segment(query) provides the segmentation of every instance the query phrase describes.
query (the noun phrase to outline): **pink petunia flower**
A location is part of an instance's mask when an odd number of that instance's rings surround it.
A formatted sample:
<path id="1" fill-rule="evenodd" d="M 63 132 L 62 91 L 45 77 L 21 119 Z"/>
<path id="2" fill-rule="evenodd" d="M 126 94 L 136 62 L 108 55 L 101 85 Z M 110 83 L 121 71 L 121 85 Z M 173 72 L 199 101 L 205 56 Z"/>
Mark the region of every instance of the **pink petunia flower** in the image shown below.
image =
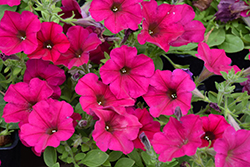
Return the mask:
<path id="1" fill-rule="evenodd" d="M 249 166 L 250 162 L 250 131 L 242 129 L 237 131 L 232 127 L 228 127 L 225 131 L 222 138 L 221 139 L 217 139 L 214 144 L 214 150 L 216 151 L 215 160 L 215 166 L 218 167 L 244 167 Z"/>
<path id="2" fill-rule="evenodd" d="M 46 81 L 50 87 L 54 90 L 54 92 L 52 96 L 54 98 L 59 98 L 61 94 L 61 90 L 59 86 L 64 83 L 65 79 L 66 81 L 66 76 L 64 71 L 65 70 L 61 69 L 55 65 L 51 64 L 47 61 L 44 61 L 40 59 L 28 59 L 26 63 L 26 72 L 25 70 L 23 81 L 27 83 L 29 83 L 32 78 L 38 78 Z"/>
<path id="3" fill-rule="evenodd" d="M 29 119 L 27 123 L 21 126 L 19 135 L 21 140 L 30 147 L 34 147 L 34 151 L 39 154 L 44 151 L 47 146 L 58 147 L 61 141 L 66 141 L 72 136 L 74 132 L 73 121 L 70 117 L 73 113 L 73 109 L 71 105 L 63 101 L 60 102 L 52 99 L 44 100 L 36 104 L 33 108 L 34 108 L 33 112 L 29 115 Z"/>
<path id="4" fill-rule="evenodd" d="M 138 28 L 138 24 L 142 21 L 141 8 L 140 4 L 139 3 L 143 1 L 141 0 L 111 0 L 107 1 L 99 0 L 93 0 L 90 6 L 90 7 L 89 11 L 94 20 L 98 22 L 104 20 L 104 23 L 105 27 L 115 34 L 124 29 L 128 29 L 129 28 L 133 30 L 139 29 Z"/>
<path id="5" fill-rule="evenodd" d="M 150 78 L 154 73 L 155 67 L 152 59 L 143 54 L 137 55 L 137 49 L 134 47 L 129 47 L 124 45 L 119 48 L 116 48 L 111 51 L 110 56 L 111 59 L 106 62 L 100 69 L 100 75 L 102 79 L 104 84 L 110 84 L 110 90 L 118 99 L 131 97 L 136 98 L 144 94 L 148 91 L 149 81 L 150 83 Z"/>
<path id="6" fill-rule="evenodd" d="M 87 64 L 89 60 L 89 52 L 97 48 L 97 46 L 101 44 L 102 43 L 100 39 L 96 36 L 98 35 L 94 33 L 89 33 L 89 31 L 80 26 L 73 26 L 68 29 L 67 35 L 71 45 L 68 51 L 64 53 L 62 53 L 58 60 L 54 63 L 57 64 L 62 64 L 66 66 L 70 69 L 74 66 L 79 66 L 85 64 Z"/>
<path id="7" fill-rule="evenodd" d="M 112 49 L 108 49 L 111 48 L 112 44 L 110 44 L 110 43 L 106 41 L 101 44 L 94 50 L 90 52 L 89 58 L 91 61 L 92 62 L 98 64 L 102 63 L 100 61 L 101 59 L 105 59 L 104 52 L 108 53 L 109 55 L 111 50 Z"/>
<path id="8" fill-rule="evenodd" d="M 20 125 L 27 122 L 29 114 L 33 111 L 33 108 L 38 101 L 44 100 L 48 98 L 53 94 L 53 90 L 47 85 L 46 81 L 43 81 L 37 78 L 33 78 L 35 79 L 31 79 L 29 83 L 20 82 L 16 84 L 12 85 L 10 85 L 4 97 L 4 101 L 8 102 L 4 108 L 3 113 L 3 117 L 7 123 L 14 122 L 20 122 L 19 126 Z"/>
<path id="9" fill-rule="evenodd" d="M 37 59 L 41 58 L 44 60 L 48 60 L 54 62 L 58 59 L 61 53 L 64 53 L 69 49 L 70 45 L 70 44 L 67 38 L 62 32 L 63 31 L 62 26 L 54 22 L 43 22 L 41 25 L 41 29 L 37 34 L 38 42 L 38 46 L 36 50 L 27 56 L 31 59 Z"/>
<path id="10" fill-rule="evenodd" d="M 197 115 L 189 114 L 191 115 L 187 115 L 180 118 L 180 122 L 176 119 L 172 117 L 170 117 L 169 121 L 165 126 L 163 129 L 163 132 L 159 132 L 155 134 L 153 138 L 152 145 L 154 149 L 157 154 L 160 154 L 159 159 L 159 161 L 166 162 L 166 161 L 170 161 L 174 158 L 181 157 L 185 155 L 191 156 L 195 154 L 197 149 L 201 144 L 201 141 L 200 136 L 204 133 L 202 129 L 202 122 L 199 116 Z"/>
<path id="11" fill-rule="evenodd" d="M 107 151 L 107 149 L 119 151 L 121 151 L 125 154 L 127 154 L 131 152 L 134 148 L 133 141 L 137 138 L 139 130 L 142 126 L 139 122 L 136 116 L 129 114 L 125 113 L 122 115 L 120 115 L 113 111 L 108 109 L 102 110 L 95 110 L 95 114 L 99 117 L 99 120 L 95 123 L 95 127 L 93 132 L 92 134 L 93 138 L 96 143 L 97 146 L 103 151 Z"/>
<path id="12" fill-rule="evenodd" d="M 140 44 L 144 44 L 145 42 L 149 42 L 154 44 L 158 46 L 162 49 L 167 52 L 168 51 L 170 46 L 170 42 L 177 39 L 177 38 L 183 34 L 184 30 L 183 26 L 179 23 L 178 22 L 182 17 L 180 13 L 176 8 L 175 6 L 167 4 L 162 4 L 158 6 L 156 1 L 154 0 L 150 0 L 152 1 L 146 1 L 142 2 L 143 10 L 143 16 L 144 18 L 142 26 L 143 28 L 140 34 L 138 34 L 138 41 Z"/>
<path id="13" fill-rule="evenodd" d="M 0 26 L 0 40 L 5 42 L 0 42 L 0 50 L 4 53 L 8 55 L 14 54 L 19 52 L 24 51 L 25 54 L 29 54 L 31 53 L 37 48 L 38 44 L 37 37 L 37 33 L 40 29 L 41 28 L 41 24 L 38 18 L 38 16 L 28 11 L 24 11 L 20 14 L 16 12 L 9 11 L 5 11 L 3 18 L 1 19 Z"/>
<path id="14" fill-rule="evenodd" d="M 109 86 L 105 85 L 105 84 L 98 80 L 98 76 L 97 75 L 92 73 L 88 73 L 83 77 L 79 80 L 75 88 L 76 93 L 82 96 L 80 98 L 80 103 L 82 107 L 82 108 L 87 114 L 94 115 L 93 111 L 97 109 L 107 108 L 112 107 L 117 113 L 122 114 L 125 112 L 125 107 L 132 106 L 134 105 L 135 101 L 131 98 L 117 99 L 114 94 L 110 91 Z"/>
<path id="15" fill-rule="evenodd" d="M 146 108 L 142 109 L 139 108 L 135 109 L 132 107 L 128 107 L 127 109 L 127 113 L 134 115 L 138 118 L 139 121 L 142 125 L 142 127 L 141 127 L 137 138 L 134 140 L 133 141 L 135 148 L 139 148 L 145 151 L 145 150 L 144 146 L 139 137 L 140 134 L 144 132 L 147 137 L 149 140 L 151 142 L 155 133 L 158 132 L 160 132 L 160 126 L 161 126 L 159 122 L 153 120 L 153 118 L 149 113 Z"/>
<path id="16" fill-rule="evenodd" d="M 75 113 L 75 112 L 70 116 L 73 120 L 73 126 L 76 127 L 78 123 L 77 121 L 79 121 L 83 118 L 82 117 L 79 113 Z"/>
<path id="17" fill-rule="evenodd" d="M 195 89 L 195 84 L 187 73 L 180 69 L 177 69 L 172 72 L 167 70 L 164 71 L 156 70 L 155 74 L 151 77 L 149 89 L 147 93 L 148 94 L 143 95 L 143 97 L 147 104 L 149 105 L 150 109 L 149 108 L 150 113 L 153 117 L 157 117 L 161 115 L 170 115 L 174 114 L 176 107 L 179 106 L 181 110 L 183 115 L 186 115 L 191 107 L 191 101 L 192 95 L 191 91 Z"/>
<path id="18" fill-rule="evenodd" d="M 212 72 L 217 75 L 221 75 L 220 71 L 222 71 L 227 72 L 233 68 L 235 71 L 236 72 L 240 71 L 240 70 L 237 65 L 230 66 L 231 62 L 231 59 L 227 57 L 225 51 L 222 49 L 210 49 L 208 45 L 205 43 L 199 43 L 198 46 L 198 54 L 196 54 L 197 57 L 205 62 L 205 67 L 206 67 L 208 71 Z"/>
<path id="19" fill-rule="evenodd" d="M 19 5 L 21 0 L 0 0 L 0 5 L 6 5 L 6 4 L 12 7 L 13 6 Z"/>
<path id="20" fill-rule="evenodd" d="M 188 5 L 184 4 L 182 5 L 177 5 L 175 6 L 178 11 L 180 12 L 182 17 L 179 23 L 181 23 L 184 29 L 184 33 L 174 41 L 170 42 L 170 45 L 173 46 L 177 47 L 179 46 L 186 45 L 191 42 L 195 42 L 197 43 L 202 42 L 204 38 L 204 34 L 206 29 L 202 23 L 202 22 L 195 20 L 193 20 L 195 16 L 195 13 L 192 7 Z"/>
<path id="21" fill-rule="evenodd" d="M 202 145 L 199 147 L 207 147 L 209 144 L 209 139 L 211 142 L 211 146 L 209 147 L 213 147 L 214 142 L 218 139 L 221 138 L 226 128 L 228 128 L 230 125 L 225 119 L 223 116 L 219 115 L 210 114 L 208 117 L 206 116 L 201 117 L 203 124 L 203 129 L 205 133 L 205 134 L 201 136 L 202 141 Z"/>

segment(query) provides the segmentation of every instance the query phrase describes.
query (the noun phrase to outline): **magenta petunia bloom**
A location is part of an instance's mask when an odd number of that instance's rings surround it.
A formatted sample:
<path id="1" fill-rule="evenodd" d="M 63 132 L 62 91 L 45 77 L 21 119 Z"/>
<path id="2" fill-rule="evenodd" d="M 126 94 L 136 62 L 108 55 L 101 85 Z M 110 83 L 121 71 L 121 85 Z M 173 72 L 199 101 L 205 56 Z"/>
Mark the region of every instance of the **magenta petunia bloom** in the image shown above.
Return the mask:
<path id="1" fill-rule="evenodd" d="M 16 12 L 9 11 L 5 11 L 3 18 L 1 19 L 0 26 L 0 41 L 5 41 L 0 43 L 0 50 L 4 53 L 8 55 L 14 54 L 19 52 L 24 51 L 25 54 L 29 54 L 31 53 L 37 48 L 38 44 L 37 37 L 37 33 L 40 29 L 41 28 L 41 24 L 38 18 L 38 16 L 28 11 L 24 11 L 20 14 Z"/>
<path id="2" fill-rule="evenodd" d="M 47 146 L 58 147 L 61 141 L 66 141 L 72 136 L 74 132 L 73 121 L 70 117 L 73 113 L 73 107 L 69 104 L 63 101 L 60 102 L 52 99 L 47 99 L 49 100 L 45 100 L 38 102 L 33 108 L 33 112 L 29 116 L 28 122 L 20 127 L 20 131 L 19 135 L 21 140 L 25 142 L 25 144 L 31 147 L 34 147 L 34 151 L 39 154 L 44 151 Z"/>
<path id="3" fill-rule="evenodd" d="M 54 22 L 43 22 L 41 25 L 41 29 L 37 34 L 38 42 L 38 46 L 36 50 L 27 56 L 31 59 L 37 59 L 41 58 L 44 60 L 48 60 L 54 62 L 58 59 L 61 53 L 64 53 L 69 49 L 70 45 L 70 44 L 67 38 L 62 32 L 63 31 L 62 26 Z"/>
<path id="4" fill-rule="evenodd" d="M 150 0 L 152 1 L 146 1 L 142 2 L 143 10 L 143 16 L 144 18 L 142 26 L 143 28 L 140 34 L 138 34 L 138 41 L 140 44 L 144 44 L 145 42 L 149 42 L 154 44 L 158 46 L 162 49 L 167 52 L 168 51 L 170 46 L 170 42 L 177 39 L 177 38 L 183 34 L 184 30 L 182 24 L 178 22 L 181 18 L 182 17 L 180 13 L 176 8 L 175 6 L 167 4 L 162 4 L 158 6 L 156 1 L 154 0 Z"/>
<path id="5" fill-rule="evenodd" d="M 0 5 L 8 5 L 12 7 L 13 6 L 19 5 L 21 0 L 0 0 Z"/>
<path id="6" fill-rule="evenodd" d="M 219 115 L 210 114 L 208 117 L 206 116 L 201 117 L 203 124 L 203 129 L 205 133 L 205 134 L 201 136 L 202 141 L 202 145 L 199 147 L 207 147 L 209 144 L 209 139 L 211 142 L 211 146 L 209 147 L 213 147 L 214 142 L 218 139 L 221 138 L 226 128 L 228 128 L 230 125 L 225 119 L 223 116 Z"/>
<path id="7" fill-rule="evenodd" d="M 50 87 L 54 90 L 54 92 L 52 96 L 54 98 L 59 98 L 61 94 L 61 90 L 59 86 L 64 83 L 65 79 L 66 81 L 66 76 L 64 70 L 56 66 L 57 65 L 50 64 L 50 62 L 41 60 L 42 59 L 28 59 L 26 65 L 26 72 L 25 70 L 23 81 L 27 83 L 29 83 L 32 78 L 38 78 L 46 81 Z"/>
<path id="8" fill-rule="evenodd" d="M 188 5 L 184 4 L 182 5 L 175 5 L 175 6 L 179 12 L 180 12 L 182 17 L 179 23 L 181 23 L 184 29 L 184 33 L 174 41 L 170 42 L 170 45 L 173 46 L 177 47 L 179 46 L 186 45 L 191 42 L 195 42 L 197 43 L 202 42 L 204 38 L 204 34 L 206 29 L 202 23 L 202 22 L 196 20 L 192 20 L 195 18 L 195 13 L 192 7 Z"/>
<path id="9" fill-rule="evenodd" d="M 80 103 L 82 107 L 83 110 L 88 114 L 93 115 L 96 108 L 97 109 L 108 108 L 112 107 L 117 113 L 122 114 L 125 112 L 125 107 L 132 106 L 134 105 L 135 101 L 131 98 L 117 99 L 114 94 L 110 91 L 109 86 L 105 85 L 105 84 L 98 80 L 98 76 L 97 75 L 92 73 L 88 73 L 83 77 L 79 80 L 75 88 L 76 93 L 82 96 L 80 98 Z"/>
<path id="10" fill-rule="evenodd" d="M 8 102 L 4 108 L 3 113 L 3 117 L 7 123 L 16 122 L 20 122 L 20 124 L 26 123 L 28 121 L 28 117 L 29 115 L 32 111 L 35 104 L 40 101 L 48 98 L 53 94 L 53 90 L 47 85 L 46 81 L 43 81 L 37 78 L 33 78 L 29 83 L 20 82 L 16 84 L 12 85 L 10 85 L 4 97 L 4 101 Z"/>
<path id="11" fill-rule="evenodd" d="M 147 92 L 150 80 L 150 78 L 154 73 L 155 67 L 152 59 L 143 54 L 137 55 L 137 49 L 134 47 L 129 47 L 124 45 L 119 48 L 116 48 L 111 51 L 110 56 L 111 59 L 106 62 L 100 69 L 100 75 L 102 80 L 104 84 L 110 84 L 110 90 L 118 99 L 131 97 L 134 98 L 141 96 Z"/>
<path id="12" fill-rule="evenodd" d="M 74 66 L 81 66 L 79 65 L 87 64 L 89 60 L 89 52 L 97 48 L 97 46 L 101 44 L 102 43 L 101 41 L 95 33 L 89 33 L 89 31 L 80 26 L 73 26 L 68 29 L 67 35 L 71 45 L 68 51 L 64 53 L 62 53 L 58 60 L 54 63 L 57 64 L 62 64 L 66 66 L 70 69 Z"/>
<path id="13" fill-rule="evenodd" d="M 104 20 L 104 23 L 105 27 L 115 34 L 124 29 L 128 29 L 129 28 L 133 30 L 134 30 L 138 29 L 138 25 L 142 20 L 141 7 L 139 3 L 143 1 L 144 0 L 104 0 L 106 1 L 100 0 L 93 0 L 91 3 L 89 11 L 94 20 L 98 22 Z"/>
<path id="14" fill-rule="evenodd" d="M 149 105 L 150 109 L 149 108 L 150 113 L 153 117 L 157 117 L 161 115 L 170 115 L 174 114 L 176 107 L 179 106 L 181 110 L 183 115 L 186 115 L 191 107 L 191 101 L 192 95 L 191 91 L 195 89 L 195 84 L 187 73 L 180 69 L 177 69 L 172 72 L 167 70 L 164 71 L 156 70 L 155 74 L 151 77 L 149 89 L 147 93 L 148 94 L 143 95 L 143 97 L 147 104 Z"/>
<path id="15" fill-rule="evenodd" d="M 131 153 L 134 148 L 133 140 L 137 138 L 139 130 L 142 126 L 139 122 L 136 116 L 129 114 L 125 113 L 122 115 L 120 115 L 110 109 L 104 110 L 100 109 L 102 110 L 95 110 L 95 114 L 99 117 L 99 120 L 95 123 L 95 127 L 93 132 L 92 134 L 93 138 L 96 143 L 97 146 L 103 151 L 107 151 L 107 149 L 119 151 L 121 151 L 125 154 Z"/>
<path id="16" fill-rule="evenodd" d="M 154 149 L 157 154 L 160 154 L 159 159 L 159 161 L 165 162 L 168 161 L 172 161 L 173 158 L 181 157 L 185 155 L 190 156 L 194 155 L 196 152 L 197 148 L 201 145 L 201 141 L 200 136 L 204 133 L 202 129 L 202 122 L 199 116 L 191 114 L 181 117 L 179 122 L 176 118 L 170 117 L 169 121 L 165 126 L 163 129 L 163 132 L 159 132 L 155 134 L 153 138 L 152 145 Z"/>
<path id="17" fill-rule="evenodd" d="M 128 107 L 127 109 L 127 113 L 134 115 L 138 118 L 139 121 L 142 125 L 142 127 L 141 127 L 137 138 L 134 140 L 133 141 L 135 148 L 139 148 L 145 151 L 145 147 L 141 141 L 139 137 L 140 134 L 144 132 L 147 137 L 149 140 L 151 142 L 155 133 L 158 132 L 160 132 L 160 126 L 161 126 L 159 122 L 158 121 L 154 121 L 152 116 L 149 113 L 146 108 L 142 109 L 139 108 L 135 109 L 132 107 Z"/>
<path id="18" fill-rule="evenodd" d="M 214 144 L 214 150 L 216 151 L 215 160 L 215 166 L 218 167 L 245 167 L 249 166 L 250 162 L 250 131 L 242 129 L 237 131 L 232 127 L 228 127 L 225 131 L 223 135 L 223 138 L 219 139 L 216 140 Z"/>
<path id="19" fill-rule="evenodd" d="M 240 71 L 240 70 L 237 65 L 230 66 L 231 62 L 231 59 L 227 57 L 225 51 L 222 49 L 210 49 L 208 45 L 205 43 L 199 43 L 198 46 L 198 54 L 196 54 L 197 57 L 205 62 L 205 67 L 206 67 L 208 71 L 212 72 L 217 75 L 221 75 L 220 71 L 222 71 L 227 72 L 233 68 L 235 71 L 236 72 Z"/>
<path id="20" fill-rule="evenodd" d="M 79 121 L 83 118 L 82 117 L 79 113 L 74 113 L 70 116 L 73 120 L 73 126 L 76 127 L 78 123 L 77 121 Z"/>

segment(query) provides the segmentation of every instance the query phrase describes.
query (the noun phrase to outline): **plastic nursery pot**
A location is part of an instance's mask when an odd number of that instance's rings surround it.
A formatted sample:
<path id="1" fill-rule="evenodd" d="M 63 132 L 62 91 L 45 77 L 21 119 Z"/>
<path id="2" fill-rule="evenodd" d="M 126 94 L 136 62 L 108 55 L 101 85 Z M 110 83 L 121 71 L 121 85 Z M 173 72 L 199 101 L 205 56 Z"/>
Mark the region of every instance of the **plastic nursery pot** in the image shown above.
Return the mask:
<path id="1" fill-rule="evenodd" d="M 20 146 L 18 132 L 17 130 L 12 133 L 11 133 L 10 137 L 12 142 L 11 145 L 3 146 L 0 147 L 0 153 L 1 167 L 19 167 L 20 165 Z"/>

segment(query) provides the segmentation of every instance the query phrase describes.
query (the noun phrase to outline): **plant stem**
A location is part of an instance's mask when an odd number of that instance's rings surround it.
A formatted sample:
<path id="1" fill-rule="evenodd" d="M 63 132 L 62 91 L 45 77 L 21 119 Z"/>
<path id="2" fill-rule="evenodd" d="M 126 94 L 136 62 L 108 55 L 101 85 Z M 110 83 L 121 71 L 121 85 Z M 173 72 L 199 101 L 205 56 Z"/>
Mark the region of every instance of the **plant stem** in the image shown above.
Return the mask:
<path id="1" fill-rule="evenodd" d="M 4 97 L 5 95 L 5 93 L 0 90 L 0 92 Z"/>

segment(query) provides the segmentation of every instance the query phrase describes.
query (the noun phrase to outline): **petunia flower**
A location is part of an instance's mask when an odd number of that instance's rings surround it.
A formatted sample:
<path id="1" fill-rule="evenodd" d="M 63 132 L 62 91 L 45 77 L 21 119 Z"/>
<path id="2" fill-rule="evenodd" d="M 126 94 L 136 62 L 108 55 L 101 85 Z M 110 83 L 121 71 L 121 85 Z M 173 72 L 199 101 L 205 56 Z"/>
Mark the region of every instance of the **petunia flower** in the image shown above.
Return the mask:
<path id="1" fill-rule="evenodd" d="M 211 143 L 210 147 L 213 147 L 214 142 L 218 139 L 221 138 L 226 128 L 228 128 L 230 125 L 225 119 L 223 116 L 219 115 L 209 114 L 208 118 L 207 116 L 205 116 L 201 117 L 203 125 L 203 129 L 205 133 L 205 134 L 201 136 L 202 141 L 202 145 L 199 147 L 206 147 L 209 145 L 209 141 L 211 141 Z"/>
<path id="2" fill-rule="evenodd" d="M 237 65 L 230 66 L 231 62 L 231 59 L 227 57 L 225 51 L 222 49 L 210 49 L 208 45 L 205 43 L 199 43 L 198 46 L 198 54 L 194 55 L 205 62 L 205 67 L 206 67 L 208 71 L 212 72 L 217 75 L 221 75 L 220 71 L 222 71 L 227 72 L 233 68 L 235 72 L 241 71 L 240 70 Z"/>
<path id="3" fill-rule="evenodd" d="M 97 48 L 97 46 L 101 44 L 102 43 L 95 33 L 89 33 L 89 31 L 80 26 L 73 26 L 68 29 L 67 35 L 71 45 L 70 46 L 69 50 L 64 53 L 63 52 L 55 63 L 56 64 L 62 64 L 66 66 L 70 69 L 74 66 L 79 66 L 85 64 L 87 64 L 89 60 L 89 52 Z"/>
<path id="4" fill-rule="evenodd" d="M 80 103 L 82 107 L 82 108 L 87 114 L 94 115 L 93 111 L 97 109 L 107 108 L 112 107 L 114 111 L 115 111 L 120 114 L 123 114 L 125 111 L 125 107 L 132 106 L 134 105 L 135 101 L 131 98 L 117 99 L 114 94 L 110 91 L 109 86 L 105 85 L 105 84 L 98 80 L 98 76 L 97 75 L 92 73 L 88 73 L 79 80 L 75 88 L 76 93 L 82 96 L 80 98 Z"/>
<path id="5" fill-rule="evenodd" d="M 126 108 L 127 113 L 134 115 L 138 118 L 139 121 L 142 125 L 142 127 L 141 127 L 137 138 L 134 140 L 133 141 L 135 148 L 139 148 L 145 151 L 145 149 L 143 143 L 142 143 L 140 138 L 140 134 L 144 132 L 145 136 L 146 135 L 150 142 L 151 142 L 155 133 L 160 132 L 160 126 L 161 126 L 159 122 L 153 120 L 153 118 L 149 113 L 146 108 L 140 109 L 141 108 L 134 109 L 133 107 L 130 107 Z"/>
<path id="6" fill-rule="evenodd" d="M 105 59 L 104 52 L 108 53 L 109 55 L 111 50 L 112 49 L 108 49 L 112 46 L 109 42 L 106 41 L 104 42 L 98 46 L 95 50 L 91 51 L 90 52 L 89 58 L 91 61 L 92 62 L 98 64 L 102 63 L 100 61 L 101 59 Z"/>
<path id="7" fill-rule="evenodd" d="M 20 122 L 19 126 L 20 125 L 27 122 L 29 114 L 33 111 L 33 108 L 37 102 L 47 99 L 53 94 L 53 90 L 47 85 L 46 81 L 43 81 L 37 78 L 33 78 L 35 79 L 31 79 L 29 83 L 20 82 L 16 84 L 12 85 L 10 85 L 4 97 L 4 100 L 9 103 L 7 103 L 4 108 L 3 113 L 3 117 L 7 123 L 16 122 Z"/>
<path id="8" fill-rule="evenodd" d="M 248 6 L 244 4 L 246 3 L 244 1 L 230 0 L 221 0 L 219 4 L 218 5 L 218 10 L 215 14 L 216 19 L 223 21 L 221 22 L 226 22 L 231 21 L 240 17 L 241 16 L 241 12 L 248 9 Z"/>
<path id="9" fill-rule="evenodd" d="M 82 117 L 79 113 L 75 113 L 75 112 L 70 116 L 73 120 L 73 126 L 76 127 L 78 123 L 77 120 L 79 121 L 83 118 Z"/>
<path id="10" fill-rule="evenodd" d="M 38 18 L 38 16 L 28 11 L 24 11 L 20 14 L 16 12 L 9 11 L 5 11 L 3 18 L 1 19 L 0 26 L 0 41 L 5 41 L 0 43 L 0 50 L 4 53 L 8 55 L 14 54 L 19 52 L 24 51 L 25 54 L 29 54 L 31 53 L 37 48 L 38 44 L 37 37 L 37 33 L 40 29 L 41 28 L 41 24 Z"/>
<path id="11" fill-rule="evenodd" d="M 48 60 L 54 62 L 58 59 L 61 53 L 64 53 L 69 49 L 70 45 L 70 44 L 67 38 L 62 32 L 63 31 L 62 26 L 54 22 L 43 22 L 41 25 L 41 29 L 37 34 L 38 42 L 38 46 L 36 50 L 28 55 L 29 58 L 32 59 L 37 59 L 41 58 L 44 60 Z"/>
<path id="12" fill-rule="evenodd" d="M 138 34 L 138 41 L 140 44 L 144 44 L 145 42 L 149 42 L 154 44 L 158 46 L 162 49 L 167 52 L 168 51 L 170 46 L 170 42 L 175 40 L 183 34 L 184 30 L 184 29 L 181 23 L 177 22 L 180 21 L 182 17 L 180 13 L 176 8 L 175 6 L 167 4 L 162 4 L 158 6 L 156 1 L 154 0 L 150 0 L 152 1 L 145 1 L 141 3 L 143 8 L 143 15 L 144 19 L 143 21 L 142 28 L 143 28 L 140 34 Z"/>
<path id="13" fill-rule="evenodd" d="M 21 1 L 22 0 L 0 0 L 0 5 L 6 5 L 6 4 L 12 7 L 13 6 L 19 5 Z"/>
<path id="14" fill-rule="evenodd" d="M 144 94 L 148 91 L 149 81 L 150 83 L 150 78 L 153 74 L 155 69 L 154 64 L 152 59 L 143 54 L 137 55 L 137 49 L 134 47 L 129 47 L 124 45 L 119 48 L 116 48 L 111 51 L 110 56 L 111 59 L 106 62 L 100 69 L 100 75 L 102 80 L 104 84 L 110 84 L 110 90 L 118 99 L 131 97 L 136 98 Z"/>
<path id="15" fill-rule="evenodd" d="M 72 136 L 74 132 L 73 121 L 70 117 L 73 113 L 73 107 L 69 104 L 61 100 L 61 102 L 51 99 L 41 101 L 34 106 L 34 110 L 29 116 L 28 122 L 20 127 L 20 131 L 19 135 L 22 142 L 33 148 L 36 153 L 39 154 L 44 151 L 47 146 L 58 147 L 61 141 L 66 141 Z"/>
<path id="16" fill-rule="evenodd" d="M 184 45 L 186 45 L 191 42 L 193 42 L 197 43 L 202 42 L 204 38 L 204 34 L 206 29 L 202 23 L 202 22 L 195 20 L 193 20 L 195 16 L 195 13 L 192 7 L 188 5 L 184 4 L 182 5 L 175 5 L 176 8 L 180 13 L 182 17 L 180 21 L 177 22 L 181 23 L 184 29 L 184 31 L 182 35 L 180 36 L 175 40 L 171 42 L 170 43 L 171 46 L 175 46 L 176 47 Z"/>
<path id="17" fill-rule="evenodd" d="M 146 102 L 150 108 L 149 110 L 151 115 L 154 117 L 157 117 L 161 115 L 170 115 L 174 114 L 176 107 L 179 106 L 181 110 L 183 115 L 186 115 L 191 107 L 191 101 L 192 95 L 191 91 L 195 89 L 195 84 L 187 73 L 180 69 L 177 69 L 172 72 L 167 70 L 164 71 L 156 70 L 155 74 L 151 77 L 150 82 L 149 90 L 148 90 L 147 94 L 143 95 L 143 97 Z"/>
<path id="18" fill-rule="evenodd" d="M 55 65 L 51 64 L 47 61 L 44 61 L 40 59 L 28 59 L 26 63 L 26 68 L 23 79 L 24 82 L 29 83 L 32 78 L 38 78 L 46 81 L 50 87 L 54 90 L 54 92 L 52 96 L 54 98 L 59 98 L 61 94 L 61 90 L 59 86 L 64 83 L 65 79 L 66 81 L 66 76 L 64 71 L 65 70 L 61 69 Z"/>
<path id="19" fill-rule="evenodd" d="M 169 121 L 165 126 L 163 129 L 163 132 L 159 132 L 155 134 L 153 138 L 152 145 L 154 149 L 157 154 L 160 154 L 159 159 L 159 161 L 165 162 L 168 161 L 172 161 L 173 158 L 181 157 L 185 155 L 190 156 L 194 155 L 196 152 L 197 148 L 201 145 L 201 141 L 200 136 L 204 133 L 202 129 L 202 122 L 200 118 L 200 116 L 192 114 L 181 117 L 179 122 L 176 118 L 170 117 Z"/>
<path id="20" fill-rule="evenodd" d="M 120 151 L 126 154 L 131 153 L 134 148 L 133 140 L 137 138 L 139 130 L 142 126 L 139 122 L 136 116 L 129 114 L 125 113 L 122 115 L 120 115 L 110 109 L 104 110 L 100 109 L 102 110 L 96 110 L 95 113 L 99 118 L 99 120 L 95 123 L 95 127 L 93 132 L 92 134 L 94 141 L 95 141 L 97 146 L 103 151 L 107 151 L 107 149 L 113 150 Z"/>
<path id="21" fill-rule="evenodd" d="M 134 1 L 128 0 L 111 0 L 107 1 L 99 0 L 93 0 L 91 3 L 89 11 L 94 20 L 98 22 L 104 20 L 104 23 L 105 27 L 115 34 L 124 29 L 128 29 L 129 28 L 133 30 L 134 30 L 138 29 L 138 25 L 142 20 L 141 7 L 139 3 L 143 1 L 141 0 L 132 0 Z"/>
<path id="22" fill-rule="evenodd" d="M 237 131 L 232 127 L 228 127 L 225 131 L 222 138 L 221 139 L 217 139 L 214 144 L 214 150 L 216 151 L 215 160 L 215 166 L 218 167 L 240 167 L 249 166 L 250 162 L 250 131 L 242 129 Z"/>

